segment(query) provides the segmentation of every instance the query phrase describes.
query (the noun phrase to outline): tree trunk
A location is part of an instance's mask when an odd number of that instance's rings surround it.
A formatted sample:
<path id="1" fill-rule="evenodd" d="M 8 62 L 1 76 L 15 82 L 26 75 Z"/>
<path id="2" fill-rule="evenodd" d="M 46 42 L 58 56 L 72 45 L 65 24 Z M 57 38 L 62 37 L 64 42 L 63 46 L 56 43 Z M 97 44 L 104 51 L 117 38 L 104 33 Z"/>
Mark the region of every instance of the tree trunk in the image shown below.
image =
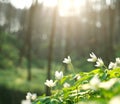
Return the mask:
<path id="1" fill-rule="evenodd" d="M 48 53 L 48 64 L 47 75 L 47 79 L 50 80 L 51 76 L 51 67 L 52 63 L 53 49 L 53 44 L 55 35 L 56 25 L 57 9 L 57 5 L 55 8 L 54 6 L 53 14 L 52 23 L 52 27 L 51 31 L 49 44 Z M 50 95 L 51 93 L 50 92 L 50 88 L 48 87 L 46 87 L 46 95 Z"/>
<path id="2" fill-rule="evenodd" d="M 72 21 L 71 17 L 68 17 L 67 23 L 66 26 L 67 24 L 66 28 L 66 32 L 65 43 L 66 41 L 65 48 L 65 57 L 68 57 L 70 54 L 70 46 L 71 40 L 70 42 L 72 34 L 71 33 L 71 28 L 72 30 L 71 25 L 72 22 L 71 19 Z M 65 66 L 65 71 L 67 72 L 68 71 L 68 67 L 66 63 L 64 66 Z"/>
<path id="3" fill-rule="evenodd" d="M 109 6 L 108 13 L 109 13 L 108 16 L 109 20 L 108 18 L 109 22 L 108 31 L 108 37 L 106 39 L 107 42 L 106 46 L 107 44 L 106 51 L 106 62 L 108 65 L 111 60 L 112 62 L 112 58 L 113 59 L 115 55 L 114 50 L 113 39 L 114 41 L 113 37 L 114 33 L 114 26 L 115 14 L 115 10 L 113 9 Z"/>
<path id="4" fill-rule="evenodd" d="M 29 14 L 29 18 L 27 31 L 26 35 L 27 49 L 27 57 L 26 55 L 27 59 L 28 63 L 27 62 L 28 75 L 27 78 L 29 82 L 31 79 L 31 65 L 32 57 L 31 53 L 32 49 L 32 31 L 33 27 L 34 23 L 33 25 L 34 15 L 36 14 L 34 14 L 36 9 L 37 1 L 36 4 L 33 4 L 30 9 Z"/>

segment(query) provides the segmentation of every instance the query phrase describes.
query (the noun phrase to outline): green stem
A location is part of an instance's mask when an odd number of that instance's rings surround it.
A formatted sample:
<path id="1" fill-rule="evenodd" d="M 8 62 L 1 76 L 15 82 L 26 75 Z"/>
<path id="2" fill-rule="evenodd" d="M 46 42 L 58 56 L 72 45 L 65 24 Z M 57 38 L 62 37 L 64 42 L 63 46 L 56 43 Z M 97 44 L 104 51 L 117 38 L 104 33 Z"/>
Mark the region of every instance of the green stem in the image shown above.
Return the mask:
<path id="1" fill-rule="evenodd" d="M 50 92 L 52 95 L 52 87 L 50 87 Z"/>
<path id="2" fill-rule="evenodd" d="M 70 63 L 70 67 L 74 74 L 75 74 L 75 71 L 72 63 Z"/>
<path id="3" fill-rule="evenodd" d="M 104 65 L 103 67 L 106 69 L 109 69 Z"/>
<path id="4" fill-rule="evenodd" d="M 77 91 L 77 102 L 75 103 L 78 103 L 78 87 L 76 87 Z"/>

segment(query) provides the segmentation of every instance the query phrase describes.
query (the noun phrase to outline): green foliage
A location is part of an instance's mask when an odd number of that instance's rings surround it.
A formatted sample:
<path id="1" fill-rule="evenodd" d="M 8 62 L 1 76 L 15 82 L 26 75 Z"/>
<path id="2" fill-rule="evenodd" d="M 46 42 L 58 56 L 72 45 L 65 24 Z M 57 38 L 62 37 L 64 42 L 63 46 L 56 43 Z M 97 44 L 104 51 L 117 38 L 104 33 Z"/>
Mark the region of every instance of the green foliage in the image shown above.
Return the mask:
<path id="1" fill-rule="evenodd" d="M 46 73 L 46 71 L 42 69 L 32 69 L 32 79 L 31 81 L 27 81 L 27 70 L 23 69 L 18 69 L 14 70 L 12 69 L 8 69 L 10 70 L 7 70 L 3 71 L 5 70 L 0 70 L 0 85 L 6 87 L 7 89 L 20 91 L 22 92 L 33 91 L 31 92 L 36 91 L 34 92 L 39 91 L 39 93 L 43 93 L 44 91 L 44 85 L 39 83 L 44 83 L 45 79 L 45 77 L 44 77 Z"/>
<path id="2" fill-rule="evenodd" d="M 10 68 L 14 68 L 15 65 L 17 60 L 18 60 L 18 53 L 12 45 L 8 44 L 4 44 L 3 47 L 3 51 L 1 55 L 0 56 L 1 61 L 2 60 L 0 64 L 0 67 L 4 69 Z"/>
<path id="3" fill-rule="evenodd" d="M 120 95 L 120 72 L 120 68 L 116 68 L 112 70 L 104 69 L 99 68 L 89 72 L 81 72 L 78 74 L 72 74 L 65 76 L 60 80 L 57 81 L 57 86 L 52 91 L 52 95 L 50 96 L 41 96 L 36 99 L 33 103 L 34 104 L 109 104 L 110 101 L 113 97 L 118 96 Z M 97 75 L 100 81 L 98 85 L 90 84 L 90 81 Z M 70 87 L 64 88 L 63 85 L 66 82 L 70 84 Z M 77 81 L 76 76 L 80 75 L 80 79 L 78 79 Z M 96 80 L 98 80 L 97 78 Z"/>
<path id="4" fill-rule="evenodd" d="M 14 38 L 16 37 L 11 35 L 13 34 L 7 34 L 9 33 L 2 32 L 0 35 L 1 35 L 0 44 L 0 49 L 1 47 L 0 54 L 0 59 L 1 59 L 0 63 L 0 67 L 1 69 L 5 69 L 9 68 L 10 69 L 14 68 L 14 66 L 15 66 L 19 56 L 18 54 L 18 50 L 15 45 L 16 45 L 17 40 Z"/>

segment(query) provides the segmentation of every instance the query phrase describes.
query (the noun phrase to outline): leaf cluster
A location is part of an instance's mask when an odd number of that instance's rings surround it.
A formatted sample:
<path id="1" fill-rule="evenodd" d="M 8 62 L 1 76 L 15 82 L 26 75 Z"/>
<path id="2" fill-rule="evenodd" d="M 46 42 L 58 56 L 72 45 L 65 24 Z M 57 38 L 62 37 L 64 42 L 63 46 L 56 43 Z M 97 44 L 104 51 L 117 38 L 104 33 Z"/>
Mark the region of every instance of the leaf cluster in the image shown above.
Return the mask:
<path id="1" fill-rule="evenodd" d="M 50 96 L 41 96 L 36 99 L 37 100 L 32 103 L 35 104 L 109 104 L 110 100 L 114 97 L 116 96 L 120 96 L 120 68 L 117 68 L 112 70 L 104 69 L 106 70 L 100 69 L 94 69 L 93 71 L 87 72 L 81 72 L 76 74 L 72 74 L 65 76 L 60 80 L 58 82 L 58 86 L 52 90 L 52 95 Z M 98 87 L 95 89 L 91 87 L 90 86 L 90 81 L 96 74 L 101 82 L 107 82 L 111 80 L 112 79 L 116 78 L 117 80 L 112 86 L 108 88 L 109 89 L 103 87 L 103 88 Z M 68 82 L 71 86 L 67 88 L 64 88 L 63 85 L 66 82 Z M 76 78 L 75 75 L 80 75 L 81 77 L 78 81 Z M 110 86 L 109 84 L 108 86 Z"/>

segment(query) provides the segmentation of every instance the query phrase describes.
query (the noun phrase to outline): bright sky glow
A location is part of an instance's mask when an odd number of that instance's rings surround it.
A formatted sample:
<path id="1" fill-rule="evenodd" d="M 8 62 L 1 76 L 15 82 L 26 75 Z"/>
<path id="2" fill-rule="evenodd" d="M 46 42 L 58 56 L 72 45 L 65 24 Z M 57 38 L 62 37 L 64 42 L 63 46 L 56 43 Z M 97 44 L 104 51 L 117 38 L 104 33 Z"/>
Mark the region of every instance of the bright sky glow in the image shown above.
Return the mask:
<path id="1" fill-rule="evenodd" d="M 85 5 L 86 1 L 87 0 L 38 0 L 39 3 L 43 3 L 44 7 L 48 7 L 51 8 L 56 6 L 57 5 L 59 9 L 59 12 L 60 16 L 69 16 L 78 15 L 79 14 L 81 9 L 79 8 L 81 8 Z M 32 4 L 34 0 L 10 0 L 12 5 L 16 8 L 20 9 L 29 8 Z"/>
<path id="2" fill-rule="evenodd" d="M 59 2 L 59 12 L 60 16 L 69 16 L 78 15 L 79 14 L 81 9 L 80 8 L 84 6 L 86 1 L 87 0 L 61 0 L 61 2 Z"/>
<path id="3" fill-rule="evenodd" d="M 106 0 L 106 4 L 109 5 L 111 4 L 111 0 Z"/>
<path id="4" fill-rule="evenodd" d="M 44 0 L 42 1 L 44 6 L 49 7 L 55 7 L 57 5 L 58 1 L 59 0 Z"/>
<path id="5" fill-rule="evenodd" d="M 44 6 L 47 7 L 55 7 L 57 4 L 59 8 L 59 12 L 60 16 L 70 16 L 79 14 L 80 10 L 80 7 L 85 5 L 86 0 L 40 0 L 42 1 Z"/>
<path id="6" fill-rule="evenodd" d="M 33 0 L 10 0 L 11 3 L 14 7 L 19 9 L 30 8 L 30 7 L 32 4 Z"/>

